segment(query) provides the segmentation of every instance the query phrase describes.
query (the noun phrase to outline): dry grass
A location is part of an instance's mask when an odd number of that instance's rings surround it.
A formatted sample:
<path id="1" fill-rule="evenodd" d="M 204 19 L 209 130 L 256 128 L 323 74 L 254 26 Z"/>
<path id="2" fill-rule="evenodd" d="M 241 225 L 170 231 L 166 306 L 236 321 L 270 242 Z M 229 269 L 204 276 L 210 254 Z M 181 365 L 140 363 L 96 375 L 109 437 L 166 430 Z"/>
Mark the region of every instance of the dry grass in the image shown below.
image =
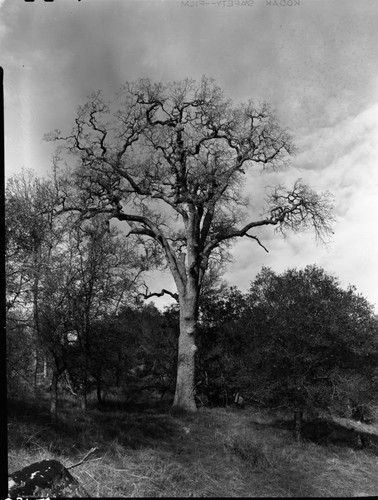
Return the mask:
<path id="1" fill-rule="evenodd" d="M 335 445 L 324 446 L 310 442 L 297 443 L 293 440 L 286 417 L 260 410 L 202 409 L 195 415 L 178 415 L 158 409 L 103 411 L 92 409 L 85 414 L 70 405 L 63 408 L 59 425 L 53 427 L 48 422 L 48 414 L 42 404 L 27 407 L 24 403 L 18 406 L 10 405 L 8 429 L 9 471 L 17 470 L 33 462 L 45 459 L 55 459 L 69 466 L 79 461 L 91 447 L 97 446 L 98 450 L 88 461 L 70 471 L 93 497 L 268 497 L 311 497 L 378 496 L 378 456 L 371 450 L 363 451 Z"/>

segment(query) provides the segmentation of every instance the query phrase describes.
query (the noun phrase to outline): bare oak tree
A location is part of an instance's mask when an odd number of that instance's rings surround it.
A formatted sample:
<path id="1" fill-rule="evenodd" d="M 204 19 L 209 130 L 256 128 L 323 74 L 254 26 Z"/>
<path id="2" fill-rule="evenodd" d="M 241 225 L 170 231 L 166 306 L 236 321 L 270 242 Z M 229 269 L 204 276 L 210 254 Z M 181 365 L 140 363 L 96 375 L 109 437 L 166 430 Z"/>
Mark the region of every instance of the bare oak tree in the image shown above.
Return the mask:
<path id="1" fill-rule="evenodd" d="M 242 196 L 243 176 L 247 168 L 275 169 L 284 166 L 295 151 L 290 134 L 279 126 L 271 109 L 265 102 L 257 104 L 252 101 L 238 105 L 225 98 L 222 89 L 211 79 L 205 77 L 199 82 L 188 79 L 180 82 L 154 83 L 147 79 L 125 84 L 114 104 L 105 104 L 100 92 L 92 94 L 86 104 L 79 108 L 71 134 L 64 137 L 58 129 L 50 134 L 47 139 L 59 141 L 56 164 L 72 155 L 77 159 L 72 175 L 75 190 L 62 183 L 58 186 L 62 210 L 78 210 L 87 218 L 101 212 L 128 224 L 128 234 L 151 243 L 151 252 L 161 252 L 176 284 L 177 291 L 164 290 L 155 294 L 146 293 L 146 297 L 166 293 L 178 300 L 180 308 L 180 330 L 176 389 L 174 407 L 195 412 L 194 375 L 198 305 L 202 284 L 211 259 L 222 256 L 232 239 L 247 236 L 266 250 L 255 231 L 267 225 L 284 231 L 313 228 L 318 237 L 323 238 L 331 231 L 332 209 L 329 193 L 317 194 L 298 180 L 292 188 L 277 187 L 268 194 L 266 212 L 249 221 L 246 208 L 249 200 Z"/>

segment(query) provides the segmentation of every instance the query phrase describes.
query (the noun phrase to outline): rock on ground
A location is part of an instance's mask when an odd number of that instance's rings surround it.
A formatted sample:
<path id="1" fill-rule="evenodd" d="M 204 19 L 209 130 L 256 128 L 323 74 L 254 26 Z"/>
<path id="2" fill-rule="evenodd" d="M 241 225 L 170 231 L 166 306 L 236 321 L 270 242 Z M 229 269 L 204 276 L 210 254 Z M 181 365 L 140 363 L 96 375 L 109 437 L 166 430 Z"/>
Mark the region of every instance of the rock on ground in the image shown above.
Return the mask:
<path id="1" fill-rule="evenodd" d="M 8 491 L 9 497 L 27 497 L 31 498 L 36 497 L 48 497 L 52 498 L 57 497 L 89 497 L 88 493 L 61 463 L 55 460 L 44 460 L 32 464 L 18 471 L 14 472 L 8 476 Z"/>

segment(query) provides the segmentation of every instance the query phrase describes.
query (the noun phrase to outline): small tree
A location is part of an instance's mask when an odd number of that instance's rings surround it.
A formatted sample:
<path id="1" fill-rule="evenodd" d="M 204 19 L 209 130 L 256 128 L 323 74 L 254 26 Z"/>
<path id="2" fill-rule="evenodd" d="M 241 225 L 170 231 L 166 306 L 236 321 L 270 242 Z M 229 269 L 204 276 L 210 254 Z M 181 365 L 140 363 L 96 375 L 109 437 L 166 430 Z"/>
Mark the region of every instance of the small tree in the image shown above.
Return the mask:
<path id="1" fill-rule="evenodd" d="M 316 266 L 309 266 L 302 270 L 288 270 L 280 276 L 265 267 L 252 284 L 249 295 L 249 306 L 246 318 L 250 324 L 252 347 L 250 357 L 251 391 L 269 404 L 287 407 L 294 412 L 297 434 L 300 435 L 303 412 L 329 412 L 343 416 L 354 417 L 358 409 L 362 410 L 373 409 L 378 402 L 378 320 L 371 305 L 351 287 L 346 290 L 342 289 L 337 279 Z"/>
<path id="2" fill-rule="evenodd" d="M 43 272 L 53 245 L 56 241 L 56 235 L 53 230 L 52 215 L 54 204 L 54 196 L 53 187 L 50 182 L 39 178 L 30 170 L 23 170 L 20 174 L 12 176 L 7 182 L 5 192 L 5 257 L 7 310 L 14 309 L 24 309 L 28 303 L 34 303 L 34 318 L 36 322 L 36 304 L 39 281 Z"/>
<path id="3" fill-rule="evenodd" d="M 24 346 L 28 345 L 30 350 L 28 358 L 33 363 L 31 367 L 22 366 L 22 371 L 28 368 L 34 372 L 34 385 L 36 388 L 39 364 L 43 349 L 41 345 L 41 336 L 39 307 L 41 303 L 41 291 L 46 283 L 44 278 L 48 273 L 52 249 L 59 242 L 62 228 L 54 223 L 53 212 L 55 200 L 55 195 L 52 183 L 47 180 L 38 178 L 31 170 L 23 170 L 20 175 L 15 175 L 8 180 L 5 191 L 5 256 L 7 323 L 9 356 L 13 345 L 12 338 L 15 328 L 23 337 Z"/>
<path id="4" fill-rule="evenodd" d="M 100 216 L 89 221 L 76 220 L 67 230 L 66 237 L 60 251 L 56 250 L 55 260 L 50 273 L 50 287 L 45 289 L 44 303 L 41 307 L 41 317 L 53 317 L 55 328 L 49 327 L 45 332 L 44 342 L 54 354 L 54 359 L 60 359 L 61 365 L 58 376 L 67 369 L 80 395 L 83 410 L 87 409 L 87 396 L 93 379 L 96 384 L 98 398 L 101 402 L 101 388 L 103 380 L 103 362 L 109 353 L 110 348 L 114 346 L 114 338 L 110 322 L 106 332 L 103 327 L 103 323 L 110 315 L 114 315 L 126 304 L 131 302 L 139 284 L 140 272 L 139 262 L 131 245 L 116 228 L 108 229 Z M 76 339 L 70 343 L 67 338 L 71 331 Z M 55 342 L 51 343 L 51 336 L 55 331 Z"/>
<path id="5" fill-rule="evenodd" d="M 27 366 L 27 373 L 33 373 L 36 383 L 41 356 L 45 365 L 48 357 L 51 379 L 51 417 L 56 421 L 57 409 L 57 393 L 59 378 L 67 369 L 76 374 L 82 388 L 82 402 L 86 406 L 87 378 L 93 369 L 92 336 L 96 322 L 110 313 L 116 314 L 120 307 L 130 302 L 139 282 L 142 271 L 132 243 L 117 228 L 108 226 L 106 216 L 100 214 L 89 221 L 80 219 L 72 212 L 58 214 L 55 208 L 57 188 L 56 181 L 40 179 L 31 171 L 26 171 L 9 179 L 6 190 L 6 257 L 8 349 L 8 360 L 13 373 L 24 374 L 26 366 L 21 366 L 21 370 L 14 364 L 17 357 L 13 351 L 22 339 L 15 339 L 14 331 L 24 336 L 24 342 L 32 351 L 26 359 L 34 364 Z M 68 339 L 69 332 L 75 332 L 77 343 L 74 350 Z M 100 374 L 96 372 L 98 384 L 101 385 Z"/>
<path id="6" fill-rule="evenodd" d="M 330 198 L 327 193 L 319 195 L 298 180 L 292 188 L 276 187 L 268 194 L 265 215 L 249 216 L 246 208 L 249 202 L 242 194 L 243 176 L 247 168 L 275 169 L 285 165 L 294 151 L 290 134 L 279 126 L 273 112 L 266 103 L 255 104 L 251 101 L 237 106 L 225 98 L 222 90 L 210 79 L 205 77 L 199 82 L 187 79 L 180 82 L 154 84 L 145 79 L 124 86 L 112 111 L 99 92 L 92 94 L 87 104 L 79 108 L 71 134 L 63 136 L 58 130 L 49 135 L 48 139 L 62 142 L 56 157 L 56 166 L 60 156 L 69 155 L 77 160 L 72 176 L 74 189 L 70 190 L 67 183 L 59 186 L 61 210 L 77 210 L 88 218 L 100 211 L 127 224 L 128 234 L 152 242 L 150 255 L 162 254 L 174 279 L 177 290 L 146 293 L 146 297 L 168 293 L 178 300 L 180 309 L 180 336 L 178 342 L 177 380 L 174 404 L 175 408 L 196 411 L 194 377 L 199 298 L 205 274 L 212 259 L 222 257 L 232 239 L 247 236 L 264 248 L 257 235 L 250 232 L 266 226 L 297 231 L 311 227 L 319 237 L 329 234 L 332 220 Z"/>
<path id="7" fill-rule="evenodd" d="M 31 392 L 35 391 L 37 383 L 37 372 L 35 336 L 34 332 L 27 323 L 11 311 L 9 311 L 7 316 L 6 329 L 7 327 L 6 348 L 7 378 L 7 394 L 11 397 L 23 397 Z"/>

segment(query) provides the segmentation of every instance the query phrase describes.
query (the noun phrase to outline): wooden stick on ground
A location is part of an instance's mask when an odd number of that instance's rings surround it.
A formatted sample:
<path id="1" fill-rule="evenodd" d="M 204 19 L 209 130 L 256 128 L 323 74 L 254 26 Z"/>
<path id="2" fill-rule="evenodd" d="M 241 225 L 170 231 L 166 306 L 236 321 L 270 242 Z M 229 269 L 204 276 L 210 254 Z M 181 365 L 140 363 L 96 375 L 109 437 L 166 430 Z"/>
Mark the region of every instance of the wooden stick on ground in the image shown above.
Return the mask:
<path id="1" fill-rule="evenodd" d="M 80 465 L 93 453 L 98 449 L 97 447 L 93 447 L 84 457 L 81 461 L 68 467 L 65 468 L 70 469 L 71 469 Z"/>

